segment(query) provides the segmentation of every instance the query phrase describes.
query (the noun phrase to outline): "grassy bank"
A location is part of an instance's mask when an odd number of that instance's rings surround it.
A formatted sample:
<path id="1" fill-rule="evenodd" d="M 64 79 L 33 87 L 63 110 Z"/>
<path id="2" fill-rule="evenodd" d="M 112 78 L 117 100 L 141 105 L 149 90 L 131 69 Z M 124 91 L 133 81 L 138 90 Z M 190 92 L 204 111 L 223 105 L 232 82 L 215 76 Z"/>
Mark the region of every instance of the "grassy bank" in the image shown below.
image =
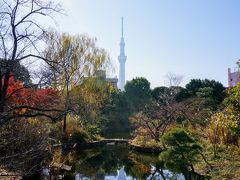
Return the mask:
<path id="1" fill-rule="evenodd" d="M 209 146 L 205 147 L 205 149 L 204 154 L 208 161 L 213 167 L 213 169 L 206 165 L 206 163 L 202 160 L 195 165 L 196 171 L 200 173 L 200 174 L 204 174 L 209 176 L 213 179 L 239 179 L 240 175 L 240 149 L 236 146 L 231 145 L 229 146 L 221 146 L 217 148 L 216 158 L 213 153 L 212 146 Z"/>

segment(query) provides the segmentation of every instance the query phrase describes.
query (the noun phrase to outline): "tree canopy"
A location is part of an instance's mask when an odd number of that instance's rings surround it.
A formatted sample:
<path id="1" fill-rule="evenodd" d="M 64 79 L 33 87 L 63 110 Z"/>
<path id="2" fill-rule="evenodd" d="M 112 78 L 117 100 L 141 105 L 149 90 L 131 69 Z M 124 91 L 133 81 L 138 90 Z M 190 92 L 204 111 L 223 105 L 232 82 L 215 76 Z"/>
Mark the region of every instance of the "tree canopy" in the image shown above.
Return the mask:
<path id="1" fill-rule="evenodd" d="M 174 128 L 167 133 L 161 137 L 161 143 L 162 143 L 168 148 L 160 154 L 160 158 L 166 162 L 166 166 L 171 169 L 177 172 L 180 172 L 188 170 L 189 168 L 194 171 L 193 166 L 193 162 L 194 164 L 197 160 L 202 148 L 184 129 L 176 128 Z"/>
<path id="2" fill-rule="evenodd" d="M 142 77 L 137 77 L 139 78 L 135 78 L 130 81 L 127 82 L 125 86 L 125 93 L 129 101 L 130 101 L 131 107 L 133 110 L 134 111 L 138 111 L 144 107 L 151 99 L 151 94 L 150 83 L 147 79 Z"/>
<path id="3" fill-rule="evenodd" d="M 213 80 L 206 79 L 202 80 L 198 79 L 192 79 L 187 85 L 186 83 L 186 88 L 192 96 L 197 96 L 195 95 L 200 94 L 206 97 L 207 94 L 207 97 L 214 99 L 220 103 L 222 102 L 225 96 L 225 88 L 220 82 Z"/>

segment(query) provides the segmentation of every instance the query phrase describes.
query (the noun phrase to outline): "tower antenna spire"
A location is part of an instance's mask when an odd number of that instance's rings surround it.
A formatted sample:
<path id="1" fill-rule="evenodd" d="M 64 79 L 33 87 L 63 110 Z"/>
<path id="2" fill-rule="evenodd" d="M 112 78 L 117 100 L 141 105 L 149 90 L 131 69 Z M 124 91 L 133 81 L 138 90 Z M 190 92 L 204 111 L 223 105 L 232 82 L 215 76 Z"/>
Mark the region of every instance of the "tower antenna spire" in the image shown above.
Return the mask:
<path id="1" fill-rule="evenodd" d="M 123 21 L 123 17 L 121 17 L 121 34 L 122 38 L 121 36 L 120 47 L 120 53 L 118 57 L 119 63 L 119 90 L 120 88 L 123 92 L 124 91 L 125 81 L 125 64 L 127 57 L 125 54 L 125 44 L 123 34 L 124 34 Z"/>
<path id="2" fill-rule="evenodd" d="M 121 20 L 122 29 L 121 34 L 123 38 L 123 29 L 124 31 L 123 23 L 123 19 L 124 21 L 123 17 L 122 15 Z"/>

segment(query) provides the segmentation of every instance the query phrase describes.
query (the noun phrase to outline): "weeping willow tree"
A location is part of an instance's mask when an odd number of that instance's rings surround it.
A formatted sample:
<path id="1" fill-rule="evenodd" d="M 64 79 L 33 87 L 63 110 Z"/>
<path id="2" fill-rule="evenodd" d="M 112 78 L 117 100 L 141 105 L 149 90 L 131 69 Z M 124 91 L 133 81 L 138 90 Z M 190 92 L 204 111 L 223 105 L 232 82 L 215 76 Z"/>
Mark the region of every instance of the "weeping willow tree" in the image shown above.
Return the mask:
<path id="1" fill-rule="evenodd" d="M 46 35 L 46 42 L 48 46 L 45 51 L 46 58 L 53 60 L 48 63 L 43 71 L 42 76 L 39 80 L 44 81 L 40 84 L 44 84 L 54 87 L 60 91 L 64 102 L 65 110 L 71 112 L 73 108 L 74 103 L 71 97 L 71 90 L 78 86 L 87 78 L 93 77 L 96 71 L 100 69 L 103 70 L 107 70 L 110 66 L 110 59 L 108 55 L 104 49 L 100 48 L 96 45 L 96 39 L 90 37 L 86 35 L 77 35 L 73 36 L 66 33 L 60 34 L 56 32 L 51 32 Z M 66 117 L 65 115 L 63 126 L 63 130 L 66 130 Z"/>
<path id="2" fill-rule="evenodd" d="M 96 77 L 92 78 L 88 78 L 80 85 L 71 90 L 71 98 L 74 99 L 75 104 L 74 104 L 73 108 L 75 115 L 76 113 L 79 117 L 79 124 L 87 130 L 91 136 L 96 136 L 100 134 L 100 132 L 106 128 L 107 124 L 110 120 L 106 115 L 105 113 L 106 109 L 107 109 L 112 106 L 111 103 L 112 98 L 111 100 L 112 93 L 116 90 L 111 85 L 103 80 Z"/>

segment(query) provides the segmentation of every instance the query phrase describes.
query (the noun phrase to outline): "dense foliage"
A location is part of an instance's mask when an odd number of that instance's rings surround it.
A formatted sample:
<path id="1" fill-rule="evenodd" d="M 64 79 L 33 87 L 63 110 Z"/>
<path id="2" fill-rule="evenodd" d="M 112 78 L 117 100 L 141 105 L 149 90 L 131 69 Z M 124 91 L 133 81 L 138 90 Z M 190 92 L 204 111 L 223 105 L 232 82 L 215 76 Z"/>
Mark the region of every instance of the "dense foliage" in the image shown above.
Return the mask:
<path id="1" fill-rule="evenodd" d="M 150 84 L 148 80 L 142 77 L 140 78 L 135 78 L 132 80 L 127 82 L 125 86 L 125 92 L 126 96 L 129 100 L 131 110 L 137 112 L 141 110 L 151 99 L 151 93 Z"/>
<path id="2" fill-rule="evenodd" d="M 161 137 L 161 142 L 168 148 L 160 154 L 160 158 L 166 162 L 166 166 L 170 169 L 174 169 L 174 171 L 182 172 L 183 170 L 187 171 L 186 170 L 190 169 L 194 171 L 193 165 L 198 159 L 201 152 L 202 148 L 184 129 L 182 129 L 176 128 L 171 130 L 167 133 Z"/>
<path id="3" fill-rule="evenodd" d="M 55 31 L 47 32 L 45 27 L 34 18 L 39 19 L 43 16 L 51 17 L 55 13 L 61 12 L 60 6 L 50 1 L 32 0 L 10 0 L 1 2 L 0 17 L 1 36 L 0 41 L 0 167 L 15 172 L 21 175 L 29 175 L 42 168 L 46 159 L 60 164 L 64 162 L 65 150 L 69 148 L 82 148 L 95 140 L 110 136 L 131 138 L 131 146 L 143 148 L 153 148 L 164 151 L 160 154 L 159 162 L 175 172 L 206 170 L 203 173 L 217 176 L 223 174 L 224 178 L 230 179 L 227 173 L 222 173 L 221 163 L 227 166 L 239 158 L 240 122 L 240 83 L 235 87 L 227 89 L 218 81 L 206 79 L 193 79 L 184 87 L 179 86 L 182 78 L 169 73 L 169 87 L 161 86 L 151 89 L 149 81 L 143 77 L 137 77 L 127 82 L 123 92 L 113 87 L 107 82 L 105 77 L 100 77 L 96 74 L 112 69 L 110 59 L 106 51 L 96 45 L 96 38 L 92 38 L 87 35 L 71 35 L 67 33 L 59 33 Z M 150 167 L 143 163 L 138 166 L 131 167 L 131 163 L 138 162 L 136 156 L 129 155 L 130 164 L 126 168 L 128 173 L 140 178 L 146 178 Z M 39 66 L 35 72 L 35 79 L 31 78 L 25 63 L 31 64 L 32 60 L 36 60 Z M 140 176 L 140 171 L 146 172 L 144 176 Z M 237 162 L 235 169 L 230 171 L 239 170 Z M 118 163 L 112 157 L 114 166 Z"/>

